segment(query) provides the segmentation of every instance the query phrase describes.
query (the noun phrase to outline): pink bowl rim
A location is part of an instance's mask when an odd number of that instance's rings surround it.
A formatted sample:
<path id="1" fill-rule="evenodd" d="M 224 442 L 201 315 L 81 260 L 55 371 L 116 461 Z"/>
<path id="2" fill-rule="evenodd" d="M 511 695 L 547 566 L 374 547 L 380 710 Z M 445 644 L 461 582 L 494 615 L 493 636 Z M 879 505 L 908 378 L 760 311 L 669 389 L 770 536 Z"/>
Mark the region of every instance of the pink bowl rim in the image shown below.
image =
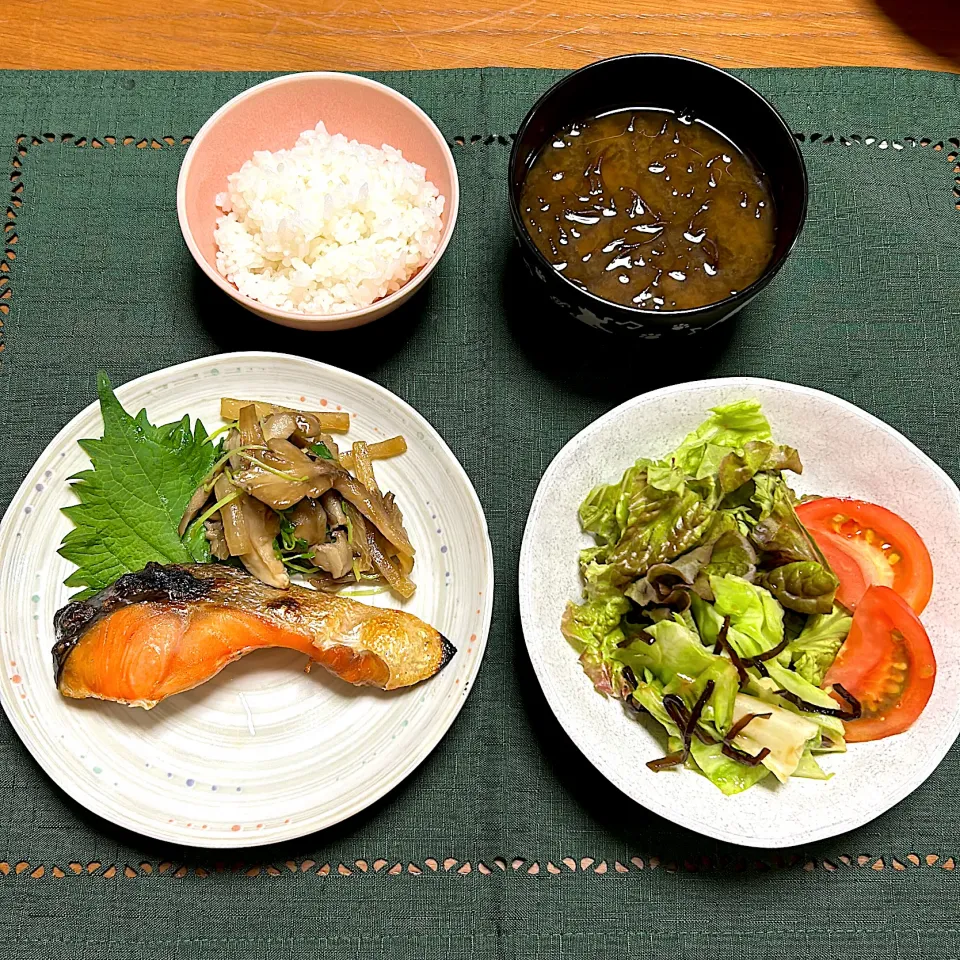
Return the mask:
<path id="1" fill-rule="evenodd" d="M 364 317 L 375 311 L 380 318 L 405 300 L 429 277 L 449 245 L 455 229 L 459 208 L 459 176 L 452 152 L 442 133 L 430 116 L 414 102 L 388 85 L 350 73 L 335 71 L 313 71 L 288 74 L 267 80 L 246 89 L 226 102 L 206 120 L 195 135 L 182 161 L 177 184 L 177 215 L 182 236 L 195 261 L 207 277 L 229 296 L 255 314 L 312 323 L 319 327 L 329 323 L 341 327 L 343 322 Z M 421 270 L 395 292 L 363 308 L 336 314 L 312 314 L 272 307 L 244 295 L 209 263 L 200 250 L 186 217 L 186 186 L 193 160 L 207 134 L 228 111 L 239 102 L 258 95 L 264 88 L 298 83 L 304 79 L 334 78 L 339 81 L 377 88 L 399 103 L 419 118 L 443 148 L 448 158 L 451 175 L 451 197 L 445 197 L 444 228 L 437 250 Z"/>

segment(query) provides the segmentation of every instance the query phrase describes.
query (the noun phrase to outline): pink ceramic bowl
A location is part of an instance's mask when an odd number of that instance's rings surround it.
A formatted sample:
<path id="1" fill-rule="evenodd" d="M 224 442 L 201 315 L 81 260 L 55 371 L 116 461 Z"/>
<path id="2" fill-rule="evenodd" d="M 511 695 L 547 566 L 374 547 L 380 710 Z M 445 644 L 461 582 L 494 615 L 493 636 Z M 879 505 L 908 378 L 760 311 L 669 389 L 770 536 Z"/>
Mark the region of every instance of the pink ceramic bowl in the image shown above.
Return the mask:
<path id="1" fill-rule="evenodd" d="M 452 153 L 438 128 L 419 106 L 386 85 L 346 73 L 314 72 L 289 75 L 258 84 L 228 101 L 202 126 L 188 149 L 180 171 L 177 193 L 178 218 L 184 239 L 199 267 L 216 285 L 245 308 L 266 319 L 290 327 L 313 330 L 335 330 L 362 325 L 387 314 L 409 299 L 430 275 L 452 238 L 459 205 L 459 182 Z M 258 150 L 276 150 L 292 147 L 302 132 L 314 128 L 321 119 L 331 134 L 337 133 L 379 147 L 385 143 L 400 149 L 405 159 L 420 164 L 444 197 L 443 230 L 437 251 L 429 262 L 398 291 L 362 309 L 333 315 L 314 315 L 274 308 L 245 296 L 217 270 L 214 231 L 220 211 L 215 204 L 215 196 L 226 189 L 228 175 L 236 171 Z"/>

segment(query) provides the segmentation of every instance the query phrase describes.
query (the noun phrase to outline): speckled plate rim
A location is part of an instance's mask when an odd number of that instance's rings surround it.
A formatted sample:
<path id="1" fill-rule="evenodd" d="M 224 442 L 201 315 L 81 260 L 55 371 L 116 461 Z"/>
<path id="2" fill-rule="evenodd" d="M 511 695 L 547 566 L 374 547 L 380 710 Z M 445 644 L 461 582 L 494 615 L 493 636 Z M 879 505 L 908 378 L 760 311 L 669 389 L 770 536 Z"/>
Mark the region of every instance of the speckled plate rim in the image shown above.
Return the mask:
<path id="1" fill-rule="evenodd" d="M 412 406 L 379 384 L 352 372 L 316 360 L 270 351 L 240 351 L 199 358 L 157 370 L 117 387 L 115 392 L 121 402 L 137 388 L 165 378 L 173 371 L 185 373 L 208 366 L 265 361 L 292 361 L 299 365 L 307 365 L 320 374 L 332 372 L 339 377 L 359 383 L 379 396 L 385 403 L 399 408 L 416 423 L 450 462 L 452 479 L 460 483 L 474 509 L 483 535 L 483 560 L 486 583 L 481 604 L 480 628 L 473 644 L 475 655 L 458 697 L 446 702 L 446 715 L 392 773 L 370 789 L 363 799 L 352 807 L 338 809 L 334 817 L 299 821 L 278 825 L 265 835 L 240 834 L 218 838 L 191 835 L 187 837 L 158 823 L 145 827 L 144 823 L 118 816 L 115 809 L 107 807 L 96 792 L 86 790 L 68 775 L 63 767 L 45 755 L 33 738 L 30 726 L 22 715 L 18 704 L 0 687 L 0 704 L 18 736 L 45 773 L 72 799 L 103 819 L 142 835 L 177 844 L 209 848 L 246 848 L 287 841 L 311 834 L 347 819 L 375 803 L 396 787 L 418 767 L 434 749 L 452 725 L 469 695 L 484 656 L 491 623 L 495 587 L 492 549 L 485 514 L 472 482 L 456 456 L 433 426 Z M 71 441 L 71 436 L 90 413 L 99 407 L 95 400 L 72 418 L 46 446 L 14 495 L 0 523 L 0 557 L 7 556 L 3 546 L 9 538 L 14 516 L 21 512 L 30 492 L 42 477 L 42 465 L 50 451 Z M 184 411 L 189 407 L 189 397 L 184 397 Z"/>
<path id="2" fill-rule="evenodd" d="M 522 542 L 519 564 L 519 602 L 526 647 L 539 682 L 552 712 L 567 734 L 599 773 L 638 804 L 672 822 L 708 837 L 742 846 L 775 849 L 818 841 L 842 834 L 868 823 L 885 813 L 918 788 L 935 770 L 960 735 L 960 700 L 935 743 L 928 746 L 924 762 L 912 776 L 884 794 L 876 806 L 833 821 L 820 828 L 807 829 L 801 835 L 788 833 L 779 838 L 759 838 L 728 830 L 660 801 L 656 793 L 650 790 L 639 797 L 618 766 L 591 750 L 579 724 L 573 723 L 565 701 L 591 691 L 558 691 L 538 650 L 538 634 L 543 632 L 534 616 L 529 598 L 539 588 L 533 573 L 533 557 L 537 547 L 532 535 L 546 502 L 547 491 L 555 475 L 563 469 L 565 461 L 626 411 L 653 401 L 670 398 L 706 386 L 720 390 L 726 388 L 749 390 L 755 387 L 769 388 L 803 397 L 824 399 L 860 419 L 905 447 L 950 490 L 956 512 L 960 516 L 960 490 L 950 476 L 924 452 L 890 425 L 846 400 L 824 391 L 770 378 L 737 376 L 686 382 L 665 387 L 634 397 L 593 421 L 563 446 L 544 472 L 530 508 Z M 562 641 L 558 624 L 555 632 L 558 643 Z M 575 553 L 571 553 L 571 563 L 575 562 Z"/>

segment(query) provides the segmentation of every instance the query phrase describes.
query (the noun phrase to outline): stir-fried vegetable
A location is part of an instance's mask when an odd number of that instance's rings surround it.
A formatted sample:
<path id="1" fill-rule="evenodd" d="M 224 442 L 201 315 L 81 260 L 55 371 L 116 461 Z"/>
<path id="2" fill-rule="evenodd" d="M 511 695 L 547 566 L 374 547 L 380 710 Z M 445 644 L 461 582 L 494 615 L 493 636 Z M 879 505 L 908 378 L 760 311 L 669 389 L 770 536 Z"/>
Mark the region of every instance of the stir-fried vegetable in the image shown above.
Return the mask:
<path id="1" fill-rule="evenodd" d="M 266 402 L 222 399 L 221 410 L 226 423 L 208 436 L 203 424 L 185 417 L 179 422 L 155 427 L 143 412 L 131 417 L 117 401 L 105 372 L 96 381 L 105 430 L 101 439 L 80 441 L 93 466 L 74 478 L 79 502 L 64 511 L 74 524 L 59 552 L 77 565 L 66 585 L 87 588 L 81 597 L 110 585 L 123 573 L 137 572 L 150 562 L 162 564 L 219 561 L 239 563 L 271 587 L 286 588 L 294 574 L 329 592 L 360 584 L 361 591 L 391 590 L 406 599 L 416 591 L 411 579 L 415 553 L 393 494 L 381 491 L 372 463 L 405 453 L 407 444 L 401 435 L 367 445 L 359 441 L 342 454 L 332 435 L 350 430 L 349 413 L 307 411 Z"/>
<path id="2" fill-rule="evenodd" d="M 367 445 L 367 453 L 370 460 L 386 459 L 403 454 L 407 449 L 406 440 L 401 436 L 397 436 L 390 439 Z M 340 456 L 341 464 L 348 470 L 354 470 L 354 461 L 352 452 L 346 452 Z"/>
<path id="3" fill-rule="evenodd" d="M 299 432 L 306 437 L 318 436 L 321 432 L 347 432 L 350 427 L 350 415 L 345 412 L 316 413 L 308 412 L 260 401 L 251 401 L 222 398 L 221 403 L 221 417 L 229 422 L 239 420 L 240 412 L 244 407 L 253 406 L 256 420 L 264 420 L 272 414 L 285 413 L 293 415 L 297 422 Z"/>
<path id="4" fill-rule="evenodd" d="M 267 584 L 285 589 L 292 574 L 304 577 L 323 590 L 338 590 L 351 584 L 388 588 L 407 599 L 416 589 L 410 578 L 415 552 L 392 494 L 380 492 L 372 462 L 406 452 L 406 441 L 398 436 L 370 445 L 356 441 L 349 452 L 341 453 L 330 433 L 350 430 L 350 414 L 310 412 L 260 401 L 245 401 L 223 398 L 220 411 L 225 420 L 224 451 L 189 500 L 180 523 L 181 537 L 200 527 L 213 557 L 223 560 L 236 558 L 252 573 Z"/>

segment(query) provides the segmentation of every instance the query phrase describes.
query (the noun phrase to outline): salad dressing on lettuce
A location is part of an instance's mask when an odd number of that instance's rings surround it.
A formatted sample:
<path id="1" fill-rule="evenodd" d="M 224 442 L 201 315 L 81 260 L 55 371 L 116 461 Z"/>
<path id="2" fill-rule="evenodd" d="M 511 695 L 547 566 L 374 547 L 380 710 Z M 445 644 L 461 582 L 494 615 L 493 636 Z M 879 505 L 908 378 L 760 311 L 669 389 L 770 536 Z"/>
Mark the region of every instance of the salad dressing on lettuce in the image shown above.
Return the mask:
<path id="1" fill-rule="evenodd" d="M 553 136 L 534 161 L 524 183 L 520 208 L 530 237 L 556 270 L 597 296 L 619 304 L 657 311 L 695 308 L 720 301 L 757 281 L 772 257 L 776 230 L 773 200 L 765 175 L 726 138 L 699 120 L 664 110 L 624 109 L 568 126 Z"/>
<path id="2" fill-rule="evenodd" d="M 845 707 L 821 686 L 851 628 L 851 616 L 834 602 L 839 581 L 796 513 L 797 501 L 783 474 L 803 470 L 796 449 L 776 443 L 758 402 L 745 400 L 712 409 L 710 416 L 672 452 L 657 460 L 640 459 L 615 482 L 594 488 L 579 508 L 580 524 L 595 542 L 579 554 L 584 600 L 568 605 L 560 628 L 579 653 L 581 665 L 597 690 L 655 718 L 666 732 L 667 755 L 648 764 L 655 771 L 683 765 L 704 775 L 726 794 L 739 793 L 770 775 L 783 782 L 792 777 L 827 779 L 816 757 L 846 750 L 844 720 L 859 716 L 859 705 L 848 700 Z"/>

